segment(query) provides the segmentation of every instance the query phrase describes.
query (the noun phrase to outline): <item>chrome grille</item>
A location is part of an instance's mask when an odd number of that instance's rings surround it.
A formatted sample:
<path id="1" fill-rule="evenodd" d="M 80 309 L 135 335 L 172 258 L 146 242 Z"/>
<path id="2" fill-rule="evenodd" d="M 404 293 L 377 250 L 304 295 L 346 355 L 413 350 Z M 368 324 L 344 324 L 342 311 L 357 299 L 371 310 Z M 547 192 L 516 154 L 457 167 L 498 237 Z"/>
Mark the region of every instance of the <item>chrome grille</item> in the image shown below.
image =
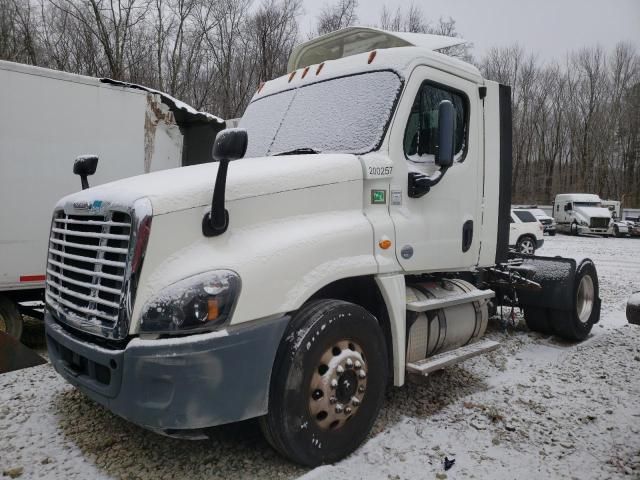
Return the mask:
<path id="1" fill-rule="evenodd" d="M 608 228 L 610 222 L 609 218 L 600 217 L 590 218 L 590 228 Z"/>
<path id="2" fill-rule="evenodd" d="M 110 211 L 101 215 L 69 215 L 62 211 L 57 211 L 54 216 L 51 229 L 46 275 L 46 302 L 59 316 L 66 317 L 70 315 L 74 317 L 74 323 L 89 324 L 113 329 L 117 324 L 125 290 L 127 264 L 132 231 L 132 218 L 127 212 Z"/>

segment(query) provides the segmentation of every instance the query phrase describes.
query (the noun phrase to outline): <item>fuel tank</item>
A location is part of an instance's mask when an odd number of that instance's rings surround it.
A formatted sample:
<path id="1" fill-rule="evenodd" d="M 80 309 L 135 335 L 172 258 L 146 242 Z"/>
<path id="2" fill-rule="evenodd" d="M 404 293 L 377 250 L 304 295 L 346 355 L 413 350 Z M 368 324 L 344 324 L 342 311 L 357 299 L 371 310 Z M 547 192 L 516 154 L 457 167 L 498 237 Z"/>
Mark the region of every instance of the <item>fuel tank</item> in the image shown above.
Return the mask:
<path id="1" fill-rule="evenodd" d="M 459 304 L 439 309 L 422 312 L 415 312 L 407 311 L 407 362 L 413 362 L 421 360 L 433 355 L 457 348 L 476 340 L 484 334 L 488 321 L 488 309 L 486 301 L 482 300 Z M 471 283 L 458 279 L 443 279 L 438 281 L 412 284 L 408 285 L 406 289 L 407 303 L 426 300 L 445 300 L 458 298 L 478 290 Z"/>

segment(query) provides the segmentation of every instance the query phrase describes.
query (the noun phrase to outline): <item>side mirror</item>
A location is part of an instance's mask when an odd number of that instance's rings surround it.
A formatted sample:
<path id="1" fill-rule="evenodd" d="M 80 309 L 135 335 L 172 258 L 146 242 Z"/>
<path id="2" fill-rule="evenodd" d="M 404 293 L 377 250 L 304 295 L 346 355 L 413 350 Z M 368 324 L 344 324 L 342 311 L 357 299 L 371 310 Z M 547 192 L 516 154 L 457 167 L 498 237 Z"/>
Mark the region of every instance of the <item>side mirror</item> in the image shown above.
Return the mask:
<path id="1" fill-rule="evenodd" d="M 455 143 L 454 139 L 455 127 L 455 109 L 451 101 L 445 100 L 439 103 L 438 120 L 438 149 L 435 158 L 435 164 L 443 168 L 448 168 L 453 165 Z"/>
<path id="2" fill-rule="evenodd" d="M 246 129 L 236 128 L 222 130 L 218 133 L 214 142 L 212 153 L 213 159 L 219 162 L 212 202 L 211 211 L 206 214 L 203 219 L 202 228 L 203 234 L 208 237 L 217 236 L 223 233 L 227 230 L 229 222 L 229 216 L 228 212 L 225 208 L 225 199 L 226 181 L 228 166 L 229 162 L 241 158 L 245 155 L 248 143 L 248 137 Z"/>
<path id="3" fill-rule="evenodd" d="M 231 128 L 220 131 L 217 135 L 215 139 L 212 151 L 212 156 L 214 160 L 222 162 L 223 161 L 233 161 L 241 158 L 245 155 L 248 143 L 248 139 L 247 130 L 240 128 Z"/>
<path id="4" fill-rule="evenodd" d="M 92 175 L 96 172 L 98 161 L 98 156 L 94 155 L 83 155 L 77 157 L 74 163 L 73 168 L 73 173 L 80 176 L 81 180 L 81 185 L 83 190 L 89 188 L 88 179 L 87 177 Z"/>

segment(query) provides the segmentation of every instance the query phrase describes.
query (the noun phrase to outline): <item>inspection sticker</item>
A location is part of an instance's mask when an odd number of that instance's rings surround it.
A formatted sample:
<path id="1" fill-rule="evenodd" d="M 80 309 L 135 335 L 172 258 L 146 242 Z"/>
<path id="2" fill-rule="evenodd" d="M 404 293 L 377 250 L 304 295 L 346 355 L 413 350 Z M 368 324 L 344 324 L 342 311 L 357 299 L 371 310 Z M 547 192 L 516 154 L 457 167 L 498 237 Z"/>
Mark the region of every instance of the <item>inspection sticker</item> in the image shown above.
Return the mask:
<path id="1" fill-rule="evenodd" d="M 386 190 L 371 190 L 371 203 L 374 204 L 386 204 Z"/>

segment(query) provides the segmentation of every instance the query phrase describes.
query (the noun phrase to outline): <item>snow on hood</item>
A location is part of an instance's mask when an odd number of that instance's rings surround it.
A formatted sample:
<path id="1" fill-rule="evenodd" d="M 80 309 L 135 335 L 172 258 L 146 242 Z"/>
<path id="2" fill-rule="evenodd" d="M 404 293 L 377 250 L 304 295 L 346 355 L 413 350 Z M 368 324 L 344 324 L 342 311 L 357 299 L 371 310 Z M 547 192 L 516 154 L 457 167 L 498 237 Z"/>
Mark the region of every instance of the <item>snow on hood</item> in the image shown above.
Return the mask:
<path id="1" fill-rule="evenodd" d="M 245 158 L 230 163 L 227 177 L 226 200 L 231 201 L 292 190 L 348 181 L 361 180 L 363 176 L 361 164 L 357 156 L 345 154 L 311 154 L 307 155 L 275 156 L 256 158 Z M 151 201 L 154 215 L 210 205 L 218 167 L 218 163 L 204 164 L 161 171 L 132 177 L 98 186 L 72 194 L 60 200 L 57 206 L 64 206 L 74 202 L 88 202 L 101 201 L 116 205 L 130 206 L 138 199 L 146 197 Z"/>
<path id="2" fill-rule="evenodd" d="M 607 208 L 597 207 L 575 206 L 575 210 L 579 213 L 588 217 L 612 218 L 610 212 Z"/>

